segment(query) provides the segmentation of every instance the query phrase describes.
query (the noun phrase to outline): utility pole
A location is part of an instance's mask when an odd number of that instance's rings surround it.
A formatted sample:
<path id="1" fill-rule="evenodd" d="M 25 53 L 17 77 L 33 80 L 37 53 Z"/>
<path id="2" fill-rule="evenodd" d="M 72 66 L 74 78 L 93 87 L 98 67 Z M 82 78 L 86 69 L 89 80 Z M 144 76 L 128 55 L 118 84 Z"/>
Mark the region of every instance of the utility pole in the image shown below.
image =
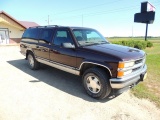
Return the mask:
<path id="1" fill-rule="evenodd" d="M 83 13 L 82 15 L 82 28 L 83 26 Z"/>
<path id="2" fill-rule="evenodd" d="M 49 26 L 50 19 L 49 18 L 49 14 L 48 16 L 48 24 Z"/>
<path id="3" fill-rule="evenodd" d="M 48 14 L 48 19 L 46 20 L 48 24 L 49 26 L 51 21 L 50 19 L 50 16 Z"/>

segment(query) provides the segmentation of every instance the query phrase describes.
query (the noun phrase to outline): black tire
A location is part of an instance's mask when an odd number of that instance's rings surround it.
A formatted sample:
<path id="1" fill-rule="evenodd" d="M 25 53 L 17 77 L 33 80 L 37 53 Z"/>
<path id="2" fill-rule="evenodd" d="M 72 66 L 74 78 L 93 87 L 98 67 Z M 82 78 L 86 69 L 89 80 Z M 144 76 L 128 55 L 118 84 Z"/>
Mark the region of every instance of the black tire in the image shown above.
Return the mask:
<path id="1" fill-rule="evenodd" d="M 39 69 L 40 65 L 40 64 L 35 58 L 34 54 L 31 52 L 29 52 L 27 57 L 29 66 L 30 66 L 30 69 L 35 70 Z"/>
<path id="2" fill-rule="evenodd" d="M 83 85 L 87 93 L 92 97 L 98 99 L 103 99 L 109 96 L 111 92 L 111 87 L 109 83 L 109 75 L 101 69 L 99 68 L 91 68 L 87 70 L 86 70 L 84 74 L 83 75 L 82 80 L 83 78 Z"/>

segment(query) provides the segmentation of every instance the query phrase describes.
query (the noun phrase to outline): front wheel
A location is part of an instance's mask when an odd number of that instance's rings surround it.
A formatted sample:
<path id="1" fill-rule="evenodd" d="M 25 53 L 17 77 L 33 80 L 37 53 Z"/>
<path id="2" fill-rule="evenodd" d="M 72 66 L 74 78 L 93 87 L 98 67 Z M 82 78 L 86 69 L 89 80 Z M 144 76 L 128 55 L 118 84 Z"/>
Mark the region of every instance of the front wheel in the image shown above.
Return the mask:
<path id="1" fill-rule="evenodd" d="M 83 85 L 85 89 L 90 96 L 94 98 L 101 99 L 103 99 L 107 97 L 111 92 L 111 88 L 109 82 L 109 78 L 106 72 L 105 73 L 102 69 L 98 68 L 91 68 L 89 69 L 84 73 L 83 78 Z"/>

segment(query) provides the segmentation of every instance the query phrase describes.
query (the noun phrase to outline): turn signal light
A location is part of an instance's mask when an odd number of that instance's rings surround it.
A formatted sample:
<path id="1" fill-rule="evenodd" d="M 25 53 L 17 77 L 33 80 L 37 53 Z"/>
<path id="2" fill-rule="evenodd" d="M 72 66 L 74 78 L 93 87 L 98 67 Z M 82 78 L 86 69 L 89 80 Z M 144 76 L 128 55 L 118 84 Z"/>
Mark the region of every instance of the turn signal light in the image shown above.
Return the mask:
<path id="1" fill-rule="evenodd" d="M 124 72 L 122 71 L 118 71 L 117 77 L 120 78 L 124 76 Z"/>

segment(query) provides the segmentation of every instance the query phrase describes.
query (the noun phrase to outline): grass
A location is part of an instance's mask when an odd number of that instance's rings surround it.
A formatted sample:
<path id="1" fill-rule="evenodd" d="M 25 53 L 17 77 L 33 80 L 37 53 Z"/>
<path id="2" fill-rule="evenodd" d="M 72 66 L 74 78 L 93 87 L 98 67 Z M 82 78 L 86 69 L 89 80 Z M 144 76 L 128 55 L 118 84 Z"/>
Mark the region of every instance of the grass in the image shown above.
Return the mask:
<path id="1" fill-rule="evenodd" d="M 155 38 L 157 39 L 149 39 L 149 41 L 153 42 L 153 45 L 155 45 L 151 48 L 146 48 L 145 51 L 147 54 L 147 58 L 146 63 L 148 67 L 148 71 L 147 72 L 148 74 L 147 79 L 142 82 L 133 88 L 131 91 L 135 96 L 139 98 L 143 98 L 148 99 L 153 102 L 160 108 L 160 37 L 159 39 Z M 119 38 L 112 39 L 114 38 L 110 38 L 109 41 L 118 40 L 127 40 L 132 38 L 128 38 L 122 39 L 124 38 L 117 39 Z M 140 40 L 140 38 L 133 38 L 136 40 Z"/>
<path id="2" fill-rule="evenodd" d="M 110 41 L 115 41 L 128 40 L 138 40 L 136 41 L 140 40 L 144 40 L 144 37 L 132 37 L 134 38 L 130 37 L 108 37 L 110 38 L 105 38 Z M 147 38 L 147 40 L 154 42 L 159 42 L 160 38 L 158 37 L 154 37 L 152 38 Z"/>
<path id="3" fill-rule="evenodd" d="M 154 47 L 150 48 L 148 48 L 145 50 L 147 54 L 147 61 L 146 61 L 148 68 L 148 76 L 146 80 L 137 86 L 132 90 L 132 93 L 139 98 L 146 98 L 156 103 L 156 104 L 160 109 L 160 40 L 159 43 L 154 43 Z"/>

